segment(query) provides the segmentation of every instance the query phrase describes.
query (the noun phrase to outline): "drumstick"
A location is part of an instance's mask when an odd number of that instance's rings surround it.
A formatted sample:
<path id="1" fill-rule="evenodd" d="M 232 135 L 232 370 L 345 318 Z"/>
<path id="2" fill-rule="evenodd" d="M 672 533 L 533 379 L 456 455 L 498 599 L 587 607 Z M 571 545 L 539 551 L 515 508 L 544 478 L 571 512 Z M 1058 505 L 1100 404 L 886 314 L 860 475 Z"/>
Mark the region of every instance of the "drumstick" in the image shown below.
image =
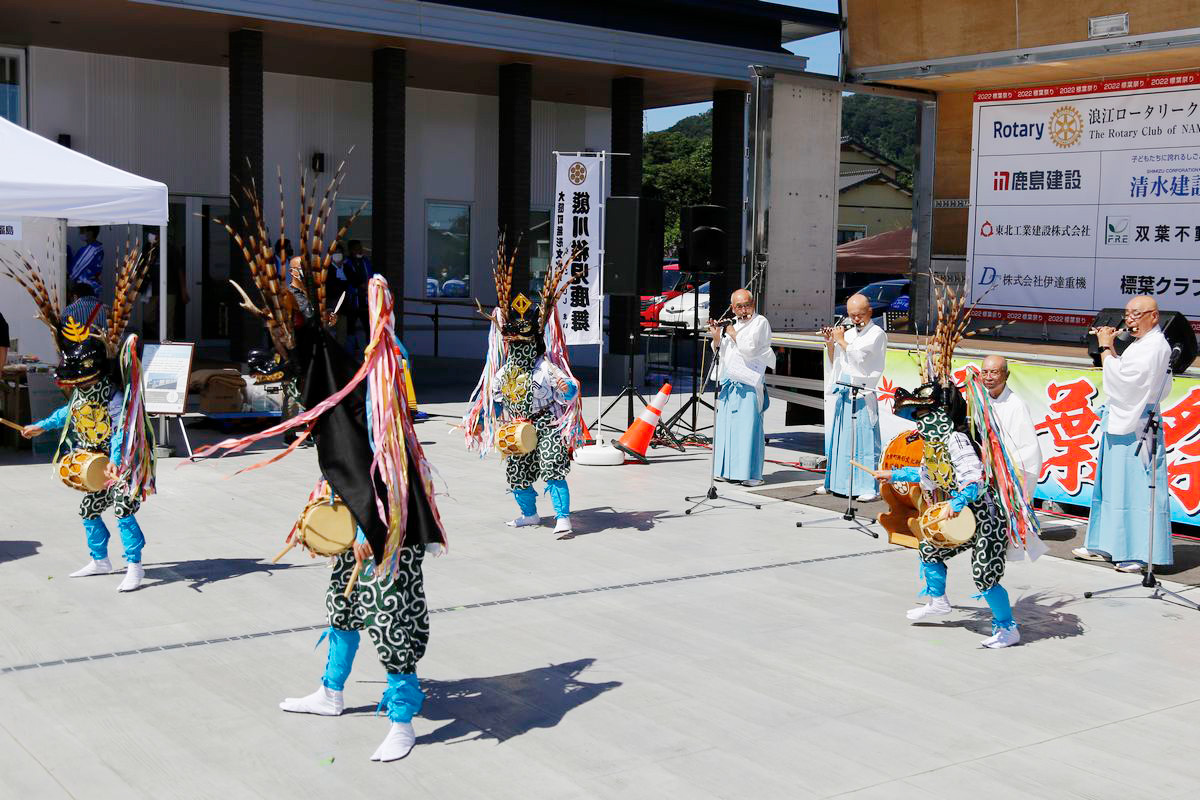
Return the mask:
<path id="1" fill-rule="evenodd" d="M 296 540 L 293 540 L 286 545 L 271 561 L 272 564 L 276 563 L 296 545 Z"/>
<path id="2" fill-rule="evenodd" d="M 19 432 L 24 430 L 24 427 L 16 423 L 14 423 L 4 418 L 0 418 L 0 423 Z"/>
<path id="3" fill-rule="evenodd" d="M 875 470 L 869 468 L 863 465 L 852 459 L 849 459 L 849 463 L 854 466 L 864 471 L 874 475 Z"/>
<path id="4" fill-rule="evenodd" d="M 356 561 L 355 566 L 350 576 L 346 587 L 343 593 L 344 598 L 349 599 L 354 588 L 362 568 L 362 562 L 361 561 Z"/>

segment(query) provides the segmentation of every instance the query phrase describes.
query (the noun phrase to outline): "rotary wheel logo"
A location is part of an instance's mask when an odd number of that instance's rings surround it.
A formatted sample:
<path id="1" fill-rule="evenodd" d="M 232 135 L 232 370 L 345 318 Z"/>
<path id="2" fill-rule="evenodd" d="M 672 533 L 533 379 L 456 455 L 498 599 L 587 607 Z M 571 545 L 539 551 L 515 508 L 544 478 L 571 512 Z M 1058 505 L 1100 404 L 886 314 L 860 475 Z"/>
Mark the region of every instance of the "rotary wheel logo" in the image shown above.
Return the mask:
<path id="1" fill-rule="evenodd" d="M 579 185 L 583 184 L 587 177 L 587 167 L 580 162 L 575 162 L 570 165 L 567 172 L 567 176 L 571 183 L 575 185 Z"/>
<path id="2" fill-rule="evenodd" d="M 1052 142 L 1059 148 L 1068 148 L 1078 144 L 1082 136 L 1083 122 L 1080 112 L 1072 106 L 1061 106 L 1051 114 L 1049 128 L 1049 136 Z"/>

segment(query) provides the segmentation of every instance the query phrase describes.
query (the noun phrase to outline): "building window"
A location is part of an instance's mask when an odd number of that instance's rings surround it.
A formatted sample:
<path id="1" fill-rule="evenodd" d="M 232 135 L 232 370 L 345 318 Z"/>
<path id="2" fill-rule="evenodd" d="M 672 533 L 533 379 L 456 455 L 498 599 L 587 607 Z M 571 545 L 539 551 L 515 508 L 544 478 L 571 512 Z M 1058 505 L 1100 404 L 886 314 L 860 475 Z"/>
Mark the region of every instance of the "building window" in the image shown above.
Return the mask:
<path id="1" fill-rule="evenodd" d="M 0 48 L 0 116 L 15 124 L 24 126 L 24 63 L 25 57 L 23 51 L 4 48 Z"/>
<path id="2" fill-rule="evenodd" d="M 837 231 L 837 239 L 836 244 L 839 246 L 847 242 L 865 238 L 866 234 L 866 226 L 840 226 Z"/>
<path id="3" fill-rule="evenodd" d="M 430 201 L 426 205 L 426 260 L 427 264 L 426 297 L 470 297 L 470 205 L 465 203 Z"/>
<path id="4" fill-rule="evenodd" d="M 550 264 L 550 244 L 551 236 L 550 213 L 549 209 L 530 209 L 530 232 L 529 239 L 531 243 L 530 260 L 531 287 L 534 292 L 540 292 L 545 278 L 545 274 Z"/>
<path id="5" fill-rule="evenodd" d="M 348 225 L 342 238 L 340 247 L 344 253 L 349 251 L 350 242 L 357 241 L 361 243 L 364 255 L 370 258 L 372 249 L 372 205 L 369 200 L 348 198 L 339 198 L 336 202 L 336 217 L 337 231 Z M 354 221 L 350 225 L 352 217 Z"/>

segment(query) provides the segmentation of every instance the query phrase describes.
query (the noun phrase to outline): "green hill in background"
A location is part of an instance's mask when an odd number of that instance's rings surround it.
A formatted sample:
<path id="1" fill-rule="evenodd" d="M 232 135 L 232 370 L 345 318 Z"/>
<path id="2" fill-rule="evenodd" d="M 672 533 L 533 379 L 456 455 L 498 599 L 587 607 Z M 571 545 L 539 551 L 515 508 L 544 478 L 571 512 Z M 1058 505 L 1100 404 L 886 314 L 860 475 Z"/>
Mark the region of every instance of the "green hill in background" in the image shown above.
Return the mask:
<path id="1" fill-rule="evenodd" d="M 665 234 L 665 251 L 668 257 L 674 256 L 679 238 L 679 212 L 682 207 L 710 202 L 711 142 L 712 111 L 683 118 L 666 130 L 645 134 L 643 145 L 643 195 L 663 198 L 666 206 Z M 859 141 L 912 171 L 917 147 L 917 113 L 915 104 L 894 98 L 862 94 L 843 96 L 842 133 Z"/>

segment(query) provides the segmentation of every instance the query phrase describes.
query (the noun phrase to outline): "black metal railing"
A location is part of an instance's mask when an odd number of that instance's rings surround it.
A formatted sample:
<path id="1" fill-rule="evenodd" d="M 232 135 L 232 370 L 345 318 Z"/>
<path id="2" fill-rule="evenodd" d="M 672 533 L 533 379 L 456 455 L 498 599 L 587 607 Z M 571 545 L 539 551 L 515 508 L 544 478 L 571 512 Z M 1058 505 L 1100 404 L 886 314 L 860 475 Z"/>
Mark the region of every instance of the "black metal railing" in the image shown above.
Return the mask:
<path id="1" fill-rule="evenodd" d="M 475 300 L 468 298 L 412 297 L 403 297 L 404 306 L 403 315 L 432 319 L 433 349 L 435 358 L 440 356 L 440 331 L 442 321 L 447 320 L 460 322 L 477 323 L 477 325 L 467 325 L 466 329 L 485 328 L 488 323 L 478 312 Z M 432 310 L 414 309 L 414 305 L 432 306 Z M 451 314 L 442 309 L 462 309 L 462 313 Z"/>

